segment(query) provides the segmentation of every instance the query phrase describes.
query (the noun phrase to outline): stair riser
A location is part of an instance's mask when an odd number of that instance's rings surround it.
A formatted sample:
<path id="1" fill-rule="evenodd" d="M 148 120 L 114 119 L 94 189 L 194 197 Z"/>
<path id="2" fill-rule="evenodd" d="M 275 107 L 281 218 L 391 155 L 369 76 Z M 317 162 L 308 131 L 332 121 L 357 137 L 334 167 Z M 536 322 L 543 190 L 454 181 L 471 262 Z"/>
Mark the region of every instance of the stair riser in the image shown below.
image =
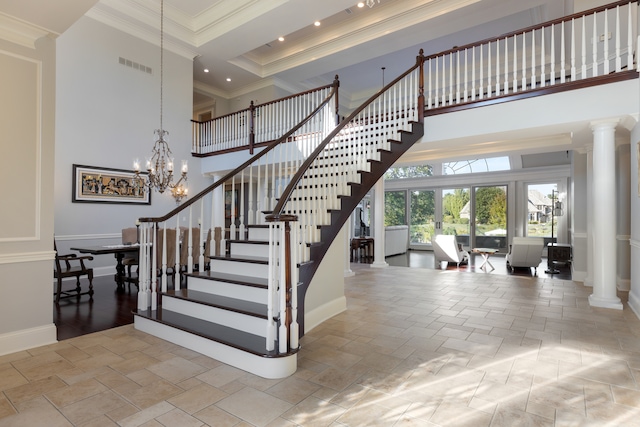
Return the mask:
<path id="1" fill-rule="evenodd" d="M 263 241 L 269 241 L 269 230 L 268 228 L 258 227 L 249 227 L 248 230 L 248 240 Z"/>
<path id="2" fill-rule="evenodd" d="M 247 256 L 268 257 L 269 253 L 269 245 L 259 244 L 240 243 L 232 242 L 230 246 L 230 256 Z"/>
<path id="3" fill-rule="evenodd" d="M 172 311 L 189 316 L 256 335 L 266 337 L 267 327 L 267 320 L 231 311 L 172 297 L 167 295 L 163 295 L 162 300 L 162 309 Z"/>
<path id="4" fill-rule="evenodd" d="M 297 366 L 297 353 L 283 357 L 269 358 L 255 355 L 199 336 L 191 333 L 138 316 L 134 316 L 134 324 L 136 329 L 189 349 L 227 364 L 265 378 L 272 379 L 286 378 L 296 372 Z"/>
<path id="5" fill-rule="evenodd" d="M 263 278 L 268 276 L 268 265 L 264 264 L 260 264 L 234 261 L 229 260 L 211 259 L 211 270 L 214 271 L 224 272 L 230 274 L 242 275 L 252 277 Z"/>
<path id="6" fill-rule="evenodd" d="M 264 303 L 267 299 L 267 290 L 263 288 L 258 288 L 250 286 L 245 286 L 231 283 L 212 280 L 201 279 L 196 277 L 189 277 L 187 284 L 188 289 L 226 297 L 234 298 L 259 303 Z"/>

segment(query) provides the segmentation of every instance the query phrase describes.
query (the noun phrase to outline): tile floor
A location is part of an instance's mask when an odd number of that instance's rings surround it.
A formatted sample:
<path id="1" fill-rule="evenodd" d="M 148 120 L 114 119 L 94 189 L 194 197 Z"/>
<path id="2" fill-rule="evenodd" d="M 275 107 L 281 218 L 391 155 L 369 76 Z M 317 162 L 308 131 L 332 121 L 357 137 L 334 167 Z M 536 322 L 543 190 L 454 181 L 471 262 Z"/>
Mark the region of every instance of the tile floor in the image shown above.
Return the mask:
<path id="1" fill-rule="evenodd" d="M 591 290 L 566 279 L 472 274 L 457 271 L 394 267 L 378 269 L 352 263 L 356 276 L 345 279 L 348 310 L 312 330 L 303 338 L 297 374 L 282 380 L 265 380 L 133 329 L 130 325 L 66 340 L 53 345 L 0 357 L 0 426 L 268 426 L 608 426 L 640 426 L 640 322 L 626 306 L 623 311 L 590 308 L 586 300 Z"/>

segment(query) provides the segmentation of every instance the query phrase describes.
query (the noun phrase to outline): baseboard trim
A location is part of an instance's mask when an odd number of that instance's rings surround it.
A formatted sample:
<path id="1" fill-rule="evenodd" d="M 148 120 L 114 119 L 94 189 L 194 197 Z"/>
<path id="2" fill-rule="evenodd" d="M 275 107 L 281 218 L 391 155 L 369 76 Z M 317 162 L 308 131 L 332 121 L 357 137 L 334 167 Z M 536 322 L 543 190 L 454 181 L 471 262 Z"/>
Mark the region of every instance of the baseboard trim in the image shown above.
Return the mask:
<path id="1" fill-rule="evenodd" d="M 336 315 L 345 311 L 347 307 L 346 302 L 346 296 L 342 296 L 324 304 L 313 310 L 305 314 L 305 334 L 328 319 Z"/>
<path id="2" fill-rule="evenodd" d="M 52 344 L 57 342 L 57 332 L 55 324 L 48 325 L 11 332 L 0 335 L 0 356 L 46 345 Z"/>
<path id="3" fill-rule="evenodd" d="M 628 297 L 628 304 L 631 309 L 638 319 L 640 319 L 640 298 L 637 297 L 633 291 L 630 291 Z"/>

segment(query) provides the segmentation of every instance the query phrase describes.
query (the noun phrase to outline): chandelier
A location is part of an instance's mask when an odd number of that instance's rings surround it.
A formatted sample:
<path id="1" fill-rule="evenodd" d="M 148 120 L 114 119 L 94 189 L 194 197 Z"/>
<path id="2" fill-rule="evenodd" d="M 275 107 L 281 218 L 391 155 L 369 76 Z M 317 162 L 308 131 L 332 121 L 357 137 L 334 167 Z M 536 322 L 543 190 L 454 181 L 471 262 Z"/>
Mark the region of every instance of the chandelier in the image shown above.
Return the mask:
<path id="1" fill-rule="evenodd" d="M 157 137 L 154 144 L 151 157 L 147 158 L 145 167 L 147 172 L 146 178 L 140 175 L 141 168 L 140 163 L 137 159 L 134 162 L 134 168 L 137 178 L 143 180 L 145 190 L 149 191 L 154 190 L 162 193 L 167 189 L 171 189 L 172 194 L 178 203 L 187 196 L 187 187 L 186 189 L 188 167 L 186 159 L 182 161 L 181 174 L 180 178 L 175 184 L 173 181 L 174 163 L 167 139 L 169 133 L 163 129 L 163 79 L 164 13 L 164 1 L 161 0 L 160 47 L 160 128 L 155 130 L 154 133 Z"/>
<path id="2" fill-rule="evenodd" d="M 375 4 L 376 1 L 374 0 L 366 0 L 366 2 L 360 2 L 358 3 L 358 7 L 363 7 L 365 3 L 369 8 L 372 8 Z M 379 4 L 381 0 L 377 0 L 378 5 Z"/>

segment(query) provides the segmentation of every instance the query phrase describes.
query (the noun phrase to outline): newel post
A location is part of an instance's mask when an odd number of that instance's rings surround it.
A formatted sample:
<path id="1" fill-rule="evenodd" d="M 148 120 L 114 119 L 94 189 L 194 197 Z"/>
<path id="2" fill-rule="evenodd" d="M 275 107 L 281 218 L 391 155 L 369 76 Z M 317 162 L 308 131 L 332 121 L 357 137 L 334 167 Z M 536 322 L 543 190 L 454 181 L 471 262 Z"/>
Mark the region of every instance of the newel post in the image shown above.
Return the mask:
<path id="1" fill-rule="evenodd" d="M 287 353 L 294 347 L 298 347 L 297 338 L 298 330 L 297 315 L 297 301 L 294 301 L 297 297 L 293 278 L 298 276 L 294 271 L 297 267 L 297 263 L 294 261 L 297 248 L 292 247 L 292 235 L 296 236 L 295 230 L 292 234 L 291 222 L 295 222 L 298 218 L 294 215 L 283 214 L 281 215 L 268 215 L 266 219 L 269 222 L 280 222 L 280 230 L 279 261 L 279 281 L 278 298 L 280 302 L 280 324 L 278 332 L 279 353 Z M 294 332 L 296 337 L 292 339 Z"/>
<path id="2" fill-rule="evenodd" d="M 337 125 L 340 123 L 339 110 L 339 89 L 340 85 L 339 81 L 339 77 L 336 73 L 333 83 L 334 88 L 335 86 L 335 125 Z"/>
<path id="3" fill-rule="evenodd" d="M 254 129 L 255 123 L 255 108 L 253 100 L 250 102 L 249 113 L 249 124 L 250 128 L 249 137 L 249 152 L 252 156 L 254 154 L 255 134 L 255 127 Z"/>
<path id="4" fill-rule="evenodd" d="M 420 48 L 419 54 L 416 59 L 419 66 L 419 84 L 418 107 L 418 118 L 420 123 L 424 122 L 425 103 L 424 92 L 424 63 L 425 59 L 424 54 L 424 50 Z"/>

